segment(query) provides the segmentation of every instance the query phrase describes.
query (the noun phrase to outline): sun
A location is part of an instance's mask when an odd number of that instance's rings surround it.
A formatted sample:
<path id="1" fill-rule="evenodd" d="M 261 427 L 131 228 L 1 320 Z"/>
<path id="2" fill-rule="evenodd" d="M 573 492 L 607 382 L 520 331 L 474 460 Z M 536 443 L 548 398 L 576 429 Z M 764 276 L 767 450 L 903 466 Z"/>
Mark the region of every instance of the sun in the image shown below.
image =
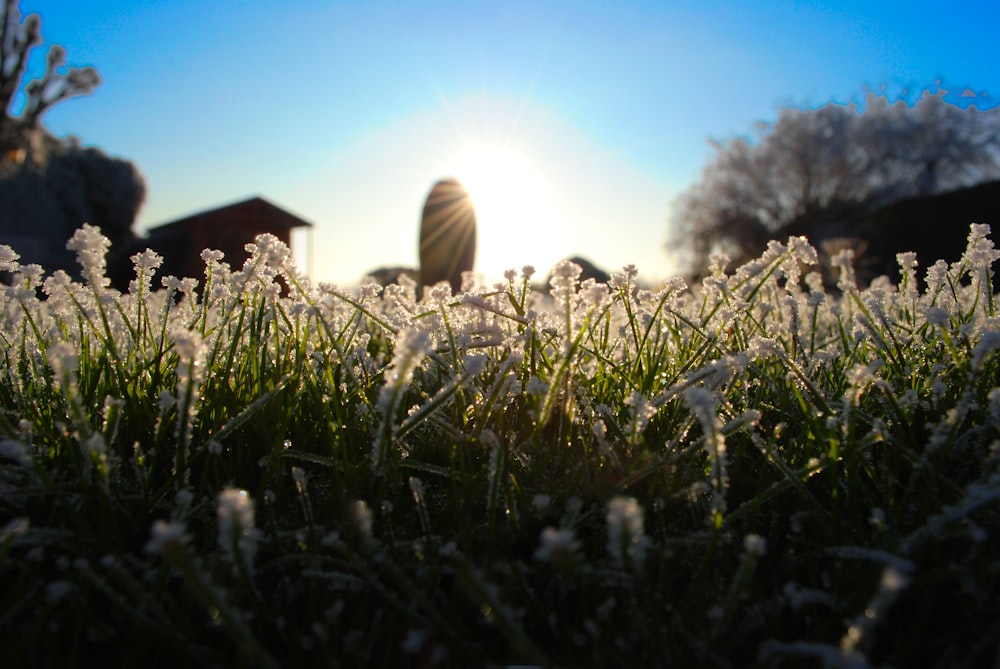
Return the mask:
<path id="1" fill-rule="evenodd" d="M 471 142 L 464 145 L 453 160 L 453 175 L 467 190 L 476 213 L 477 229 L 476 271 L 487 279 L 498 279 L 506 269 L 518 269 L 527 264 L 534 265 L 541 275 L 559 258 L 565 244 L 565 231 L 556 207 L 552 185 L 539 163 L 523 150 L 509 144 L 494 142 Z"/>

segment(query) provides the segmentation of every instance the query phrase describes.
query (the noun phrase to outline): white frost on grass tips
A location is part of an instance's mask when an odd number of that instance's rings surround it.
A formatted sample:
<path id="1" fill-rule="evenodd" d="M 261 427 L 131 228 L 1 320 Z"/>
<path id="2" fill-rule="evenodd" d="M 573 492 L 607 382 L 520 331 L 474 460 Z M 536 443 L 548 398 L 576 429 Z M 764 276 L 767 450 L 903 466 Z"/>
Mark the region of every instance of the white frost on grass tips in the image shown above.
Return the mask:
<path id="1" fill-rule="evenodd" d="M 540 534 L 540 543 L 534 554 L 535 559 L 541 562 L 548 562 L 557 565 L 571 565 L 580 546 L 573 529 L 563 528 L 546 527 Z"/>
<path id="2" fill-rule="evenodd" d="M 372 470 L 376 473 L 382 472 L 389 454 L 389 449 L 395 429 L 394 415 L 413 376 L 423 360 L 432 349 L 432 341 L 428 333 L 412 328 L 407 328 L 400 332 L 397 338 L 393 358 L 385 374 L 385 380 L 376 401 L 375 408 L 382 416 L 381 424 L 373 442 L 372 459 Z"/>
<path id="3" fill-rule="evenodd" d="M 248 569 L 252 568 L 253 561 L 255 557 L 259 533 L 255 526 L 254 504 L 247 491 L 228 487 L 220 493 L 217 500 L 218 540 L 220 548 L 227 559 L 235 564 L 241 555 Z"/>
<path id="4" fill-rule="evenodd" d="M 185 525 L 181 522 L 171 522 L 160 519 L 154 522 L 151 528 L 150 538 L 145 547 L 146 552 L 155 555 L 160 555 L 173 547 L 184 545 L 189 540 Z"/>
<path id="5" fill-rule="evenodd" d="M 23 467 L 30 467 L 32 462 L 26 448 L 22 443 L 8 439 L 2 439 L 0 442 L 0 458 L 4 458 L 10 460 Z"/>
<path id="6" fill-rule="evenodd" d="M 636 499 L 618 496 L 608 501 L 606 518 L 607 528 L 607 549 L 614 563 L 618 566 L 630 565 L 634 567 L 640 566 L 644 560 L 649 541 L 644 534 L 644 517 L 643 510 Z"/>

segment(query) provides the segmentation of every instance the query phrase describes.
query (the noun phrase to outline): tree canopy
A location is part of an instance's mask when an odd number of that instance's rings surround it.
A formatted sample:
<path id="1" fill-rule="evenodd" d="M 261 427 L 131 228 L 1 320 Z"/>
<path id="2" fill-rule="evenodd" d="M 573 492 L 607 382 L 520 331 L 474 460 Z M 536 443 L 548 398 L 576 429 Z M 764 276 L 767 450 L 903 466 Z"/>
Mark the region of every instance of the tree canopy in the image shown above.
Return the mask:
<path id="1" fill-rule="evenodd" d="M 759 255 L 769 239 L 780 238 L 790 232 L 809 235 L 810 229 L 839 222 L 847 223 L 893 203 L 912 198 L 940 194 L 1000 178 L 1000 108 L 978 109 L 979 96 L 968 89 L 954 99 L 944 88 L 923 91 L 914 101 L 868 92 L 862 105 L 829 103 L 815 108 L 785 108 L 774 123 L 757 123 L 751 136 L 711 142 L 716 154 L 704 168 L 700 179 L 676 199 L 671 217 L 668 249 L 681 259 L 686 276 L 698 278 L 706 274 L 711 253 L 723 252 L 736 264 Z M 969 221 L 955 221 L 956 227 L 967 231 Z M 866 234 L 877 235 L 879 230 L 869 229 Z"/>

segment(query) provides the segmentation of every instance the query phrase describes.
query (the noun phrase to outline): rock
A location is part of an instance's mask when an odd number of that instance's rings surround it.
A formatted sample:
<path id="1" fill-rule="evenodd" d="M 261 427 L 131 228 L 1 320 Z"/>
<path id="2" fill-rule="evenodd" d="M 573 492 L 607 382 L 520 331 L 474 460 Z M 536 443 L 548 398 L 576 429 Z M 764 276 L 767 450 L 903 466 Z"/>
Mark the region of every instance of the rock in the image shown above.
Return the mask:
<path id="1" fill-rule="evenodd" d="M 419 279 L 419 271 L 413 268 L 400 266 L 394 266 L 390 267 L 379 267 L 365 274 L 367 277 L 371 277 L 375 282 L 384 287 L 390 284 L 398 283 L 401 276 L 406 276 L 417 282 Z"/>

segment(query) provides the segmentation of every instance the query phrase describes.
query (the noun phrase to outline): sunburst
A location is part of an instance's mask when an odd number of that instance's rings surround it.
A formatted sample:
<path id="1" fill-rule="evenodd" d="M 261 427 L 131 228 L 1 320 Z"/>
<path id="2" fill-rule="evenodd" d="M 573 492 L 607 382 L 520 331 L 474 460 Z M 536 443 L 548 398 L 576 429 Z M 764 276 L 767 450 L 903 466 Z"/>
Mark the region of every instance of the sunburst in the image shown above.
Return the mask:
<path id="1" fill-rule="evenodd" d="M 554 249 L 557 254 L 564 231 L 552 199 L 548 183 L 538 161 L 523 149 L 508 142 L 482 140 L 465 143 L 453 160 L 453 174 L 467 190 L 478 221 L 481 243 L 477 253 L 477 270 L 488 277 L 497 277 L 506 269 L 542 261 L 549 262 Z"/>

